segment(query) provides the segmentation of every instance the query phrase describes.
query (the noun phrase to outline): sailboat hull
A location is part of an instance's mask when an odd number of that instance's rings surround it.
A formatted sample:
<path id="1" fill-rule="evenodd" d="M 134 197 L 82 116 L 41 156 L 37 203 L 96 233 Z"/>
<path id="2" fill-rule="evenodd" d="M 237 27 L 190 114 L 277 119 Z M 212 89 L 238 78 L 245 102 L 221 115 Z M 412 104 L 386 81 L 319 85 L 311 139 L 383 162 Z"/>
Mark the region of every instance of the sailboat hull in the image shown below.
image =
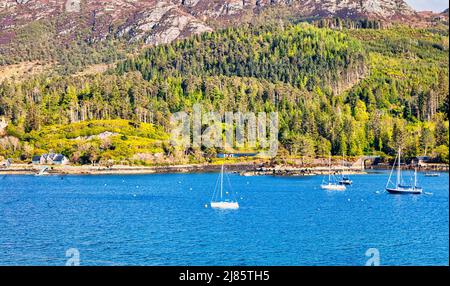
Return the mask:
<path id="1" fill-rule="evenodd" d="M 228 210 L 235 209 L 239 209 L 239 204 L 236 202 L 211 202 L 211 208 L 216 209 L 230 209 Z"/>
<path id="2" fill-rule="evenodd" d="M 321 188 L 325 190 L 341 191 L 345 191 L 346 189 L 347 188 L 343 185 L 329 184 L 327 185 L 321 185 Z"/>
<path id="3" fill-rule="evenodd" d="M 401 188 L 386 188 L 386 191 L 390 193 L 391 194 L 422 194 L 423 190 L 422 188 L 409 188 L 405 189 Z"/>
<path id="4" fill-rule="evenodd" d="M 425 177 L 437 177 L 441 176 L 437 173 L 429 173 L 425 174 Z"/>

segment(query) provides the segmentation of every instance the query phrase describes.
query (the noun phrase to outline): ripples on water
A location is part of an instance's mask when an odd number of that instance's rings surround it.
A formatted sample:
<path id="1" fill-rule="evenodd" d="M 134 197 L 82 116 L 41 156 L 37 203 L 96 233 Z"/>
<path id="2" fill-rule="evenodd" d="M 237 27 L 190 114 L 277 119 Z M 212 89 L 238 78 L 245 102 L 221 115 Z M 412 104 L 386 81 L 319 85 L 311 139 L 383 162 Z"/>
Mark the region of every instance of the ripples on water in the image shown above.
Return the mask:
<path id="1" fill-rule="evenodd" d="M 238 192 L 241 208 L 236 211 L 218 211 L 207 208 L 218 174 L 178 174 L 127 176 L 52 176 L 48 177 L 18 176 L 0 177 L 0 265 L 64 265 L 66 261 L 65 253 L 68 248 L 78 248 L 82 265 L 364 265 L 368 258 L 365 254 L 368 248 L 378 248 L 382 265 L 449 265 L 448 199 L 449 189 L 447 172 L 436 178 L 428 178 L 420 174 L 421 184 L 429 194 L 417 196 L 405 195 L 390 195 L 383 192 L 388 173 L 383 172 L 352 177 L 354 184 L 344 192 L 326 192 L 319 188 L 323 177 L 242 177 L 231 174 L 233 189 Z"/>

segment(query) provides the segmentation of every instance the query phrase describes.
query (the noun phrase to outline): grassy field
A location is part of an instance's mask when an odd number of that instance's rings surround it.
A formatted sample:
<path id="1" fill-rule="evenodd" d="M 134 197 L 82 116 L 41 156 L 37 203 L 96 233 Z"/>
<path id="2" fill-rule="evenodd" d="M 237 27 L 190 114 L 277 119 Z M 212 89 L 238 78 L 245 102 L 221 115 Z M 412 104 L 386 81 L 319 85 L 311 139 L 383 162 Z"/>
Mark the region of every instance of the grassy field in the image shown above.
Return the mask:
<path id="1" fill-rule="evenodd" d="M 8 127 L 8 133 L 14 135 L 20 139 L 27 147 L 22 149 L 26 151 L 16 156 L 21 157 L 23 161 L 29 160 L 31 156 L 50 152 L 61 153 L 70 158 L 72 162 L 83 164 L 94 162 L 113 160 L 115 162 L 128 161 L 128 163 L 140 163 L 156 159 L 155 154 L 161 154 L 165 153 L 165 145 L 168 142 L 169 136 L 159 128 L 147 123 L 136 123 L 131 121 L 118 119 L 119 120 L 98 120 L 74 123 L 63 125 L 53 125 L 44 127 L 38 131 L 32 131 L 29 133 L 24 133 L 19 130 L 15 130 L 12 126 Z M 10 148 L 3 148 L 5 152 Z"/>

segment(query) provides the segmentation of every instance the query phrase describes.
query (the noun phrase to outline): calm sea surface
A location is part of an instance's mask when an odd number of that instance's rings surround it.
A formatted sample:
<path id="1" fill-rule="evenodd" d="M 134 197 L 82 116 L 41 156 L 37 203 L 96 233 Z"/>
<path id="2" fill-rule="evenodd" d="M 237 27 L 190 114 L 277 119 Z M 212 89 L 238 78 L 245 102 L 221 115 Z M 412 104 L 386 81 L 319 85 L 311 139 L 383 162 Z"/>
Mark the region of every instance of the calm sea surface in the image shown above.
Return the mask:
<path id="1" fill-rule="evenodd" d="M 419 173 L 420 184 L 425 188 L 425 195 L 389 195 L 383 191 L 389 173 L 380 172 L 351 177 L 355 183 L 344 192 L 329 192 L 319 189 L 323 177 L 242 177 L 231 173 L 230 178 L 233 188 L 240 200 L 240 209 L 236 211 L 219 211 L 204 207 L 209 203 L 218 174 L 189 174 L 39 177 L 29 176 L 0 176 L 0 265 L 66 265 L 66 250 L 74 248 L 80 252 L 80 265 L 364 265 L 368 259 L 366 252 L 370 247 L 379 250 L 381 265 L 449 265 L 449 178 L 447 172 L 436 178 L 428 178 Z"/>

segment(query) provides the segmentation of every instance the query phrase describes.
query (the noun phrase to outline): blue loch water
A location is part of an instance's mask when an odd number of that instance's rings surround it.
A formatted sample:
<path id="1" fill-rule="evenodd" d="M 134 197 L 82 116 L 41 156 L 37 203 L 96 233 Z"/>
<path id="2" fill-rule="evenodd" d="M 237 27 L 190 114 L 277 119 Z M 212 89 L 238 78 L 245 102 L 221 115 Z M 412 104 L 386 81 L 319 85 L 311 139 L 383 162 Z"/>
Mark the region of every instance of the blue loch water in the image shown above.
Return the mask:
<path id="1" fill-rule="evenodd" d="M 377 248 L 381 265 L 449 265 L 449 189 L 448 172 L 437 178 L 429 178 L 419 173 L 419 179 L 427 194 L 420 195 L 391 195 L 384 192 L 388 172 L 381 172 L 351 177 L 355 183 L 344 192 L 329 192 L 319 189 L 323 177 L 246 177 L 230 174 L 230 179 L 240 201 L 240 210 L 220 211 L 207 208 L 218 174 L 185 174 L 40 177 L 28 176 L 0 176 L 0 265 L 65 265 L 67 249 L 75 249 L 80 253 L 80 265 L 364 265 L 369 258 L 366 253 L 369 248 Z"/>

